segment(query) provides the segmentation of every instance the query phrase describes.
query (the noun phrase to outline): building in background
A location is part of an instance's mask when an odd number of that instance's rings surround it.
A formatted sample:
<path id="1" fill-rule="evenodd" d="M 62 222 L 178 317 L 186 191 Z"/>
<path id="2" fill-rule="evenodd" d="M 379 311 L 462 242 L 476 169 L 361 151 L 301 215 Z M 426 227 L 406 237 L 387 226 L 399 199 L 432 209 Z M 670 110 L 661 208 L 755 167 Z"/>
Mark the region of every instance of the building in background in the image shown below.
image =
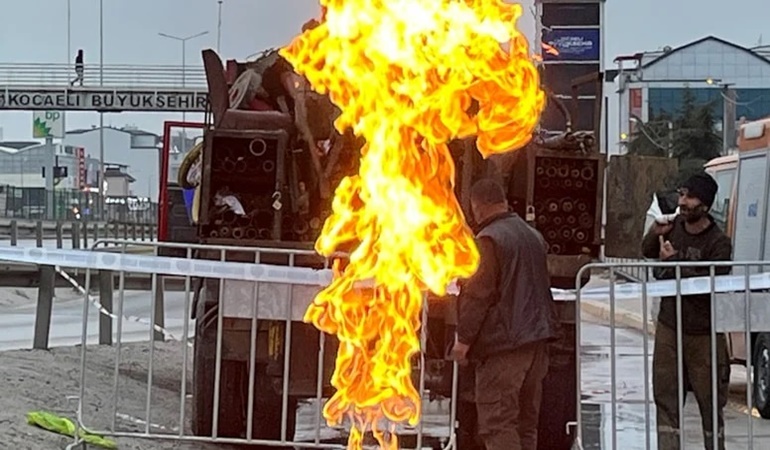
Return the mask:
<path id="1" fill-rule="evenodd" d="M 112 127 L 104 127 L 104 154 L 105 164 L 122 166 L 129 175 L 134 178 L 129 195 L 157 200 L 159 188 L 160 146 L 161 139 L 158 135 L 131 127 L 116 128 Z M 99 157 L 100 153 L 100 131 L 97 126 L 90 129 L 73 130 L 66 132 L 63 142 L 68 145 L 85 148 L 89 158 L 88 173 L 98 174 L 100 169 Z"/>
<path id="2" fill-rule="evenodd" d="M 98 164 L 98 160 L 87 157 L 83 149 L 59 144 L 48 145 L 33 141 L 16 141 L 12 142 L 0 142 L 0 197 L 5 207 L 0 209 L 0 215 L 7 217 L 18 217 L 44 219 L 67 218 L 66 211 L 75 206 L 89 210 L 89 191 L 96 189 L 96 177 L 89 178 L 84 169 L 89 165 Z M 47 177 L 55 178 L 51 183 L 47 183 Z M 53 185 L 53 191 L 46 188 Z"/>
<path id="3" fill-rule="evenodd" d="M 131 183 L 137 181 L 127 171 L 127 166 L 112 164 L 106 164 L 105 171 L 105 179 L 107 183 L 106 195 L 109 197 L 127 197 L 131 196 Z"/>
<path id="4" fill-rule="evenodd" d="M 645 123 L 663 115 L 676 116 L 682 105 L 685 92 L 688 88 L 695 97 L 697 104 L 711 104 L 718 131 L 723 131 L 727 125 L 727 142 L 733 141 L 736 124 L 743 118 L 750 120 L 770 116 L 770 47 L 748 48 L 711 36 L 675 48 L 667 47 L 662 50 L 645 52 L 616 58 L 618 68 L 616 77 L 619 112 L 615 118 L 621 139 L 633 134 L 640 121 Z M 727 123 L 722 122 L 726 115 Z M 618 141 L 616 137 L 610 141 Z"/>

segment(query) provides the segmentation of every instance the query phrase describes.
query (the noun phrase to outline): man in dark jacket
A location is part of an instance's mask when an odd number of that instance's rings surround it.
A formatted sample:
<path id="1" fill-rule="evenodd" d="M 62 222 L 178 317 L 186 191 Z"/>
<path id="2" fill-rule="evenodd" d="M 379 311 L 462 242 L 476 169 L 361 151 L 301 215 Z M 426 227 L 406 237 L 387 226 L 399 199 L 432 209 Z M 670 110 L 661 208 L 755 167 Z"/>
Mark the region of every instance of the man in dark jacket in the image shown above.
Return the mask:
<path id="1" fill-rule="evenodd" d="M 462 360 L 469 358 L 476 362 L 476 399 L 479 431 L 487 450 L 533 450 L 537 448 L 537 432 L 543 380 L 549 368 L 548 341 L 556 337 L 556 318 L 547 266 L 545 243 L 541 235 L 515 214 L 510 212 L 503 189 L 496 181 L 486 179 L 473 185 L 471 196 L 472 211 L 478 225 L 477 242 L 480 254 L 479 269 L 462 287 L 459 299 L 460 311 L 458 319 L 457 340 L 452 352 L 455 359 Z"/>
<path id="2" fill-rule="evenodd" d="M 71 86 L 74 86 L 77 82 L 81 86 L 83 86 L 84 76 L 84 54 L 82 49 L 79 49 L 75 60 L 75 64 L 76 78 L 71 81 Z"/>
<path id="3" fill-rule="evenodd" d="M 673 222 L 664 225 L 654 223 L 642 242 L 644 257 L 657 258 L 663 261 L 729 261 L 732 251 L 730 239 L 720 230 L 709 213 L 718 189 L 717 183 L 708 174 L 702 173 L 691 177 L 680 187 L 678 204 L 680 213 Z M 711 319 L 710 294 L 683 296 L 681 317 L 684 373 L 683 385 L 689 382 L 699 405 L 706 449 L 713 450 L 711 342 Z M 678 413 L 677 324 L 676 297 L 662 298 L 656 331 L 653 361 L 653 389 L 657 412 L 658 445 L 661 450 L 679 449 L 680 418 Z M 717 366 L 718 449 L 724 449 L 724 428 L 723 409 L 726 404 L 730 372 L 725 335 L 716 334 Z M 706 268 L 685 267 L 680 268 L 682 277 L 708 276 L 711 270 Z M 676 270 L 667 268 L 655 270 L 656 279 L 676 279 Z M 716 267 L 715 274 L 729 274 L 730 267 Z"/>

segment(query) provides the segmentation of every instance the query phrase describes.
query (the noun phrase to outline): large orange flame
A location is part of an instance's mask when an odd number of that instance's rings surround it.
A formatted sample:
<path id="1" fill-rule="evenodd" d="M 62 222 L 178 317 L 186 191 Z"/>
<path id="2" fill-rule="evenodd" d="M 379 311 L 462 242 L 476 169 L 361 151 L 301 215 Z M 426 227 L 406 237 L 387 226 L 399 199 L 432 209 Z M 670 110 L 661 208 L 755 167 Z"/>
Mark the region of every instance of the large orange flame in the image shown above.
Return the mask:
<path id="1" fill-rule="evenodd" d="M 338 336 L 340 343 L 332 384 L 338 390 L 323 410 L 329 424 L 340 424 L 346 416 L 353 423 L 348 448 L 361 449 L 365 431 L 371 430 L 382 448 L 395 449 L 394 423 L 418 424 L 422 401 L 411 380 L 411 358 L 421 350 L 418 336 L 425 289 L 442 296 L 452 279 L 469 277 L 477 270 L 479 254 L 453 192 L 455 168 L 446 144 L 454 138 L 477 135 L 477 146 L 484 156 L 522 147 L 530 140 L 545 102 L 525 38 L 516 30 L 516 22 L 522 14 L 521 6 L 494 0 L 320 0 L 326 14 L 318 27 L 304 32 L 281 52 L 319 93 L 326 94 L 343 110 L 335 125 L 341 131 L 349 127 L 366 140 L 358 176 L 345 178 L 336 190 L 332 211 L 315 246 L 319 253 L 329 255 L 343 245 L 353 248 L 348 265 L 336 274 L 334 281 L 315 298 L 304 319 L 323 331 Z M 355 283 L 373 279 L 374 289 L 360 289 Z"/>

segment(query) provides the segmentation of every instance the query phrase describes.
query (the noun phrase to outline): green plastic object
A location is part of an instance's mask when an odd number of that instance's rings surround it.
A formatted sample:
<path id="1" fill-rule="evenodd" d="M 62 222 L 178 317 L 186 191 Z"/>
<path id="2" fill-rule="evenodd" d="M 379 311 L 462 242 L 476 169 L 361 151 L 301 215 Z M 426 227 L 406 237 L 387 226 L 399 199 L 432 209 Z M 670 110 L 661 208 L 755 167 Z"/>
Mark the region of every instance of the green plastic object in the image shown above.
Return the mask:
<path id="1" fill-rule="evenodd" d="M 33 411 L 26 414 L 28 424 L 59 434 L 75 438 L 76 427 L 71 420 L 49 412 L 41 411 Z M 117 443 L 111 440 L 95 434 L 88 433 L 84 430 L 80 430 L 79 437 L 88 444 L 111 450 L 117 450 Z"/>

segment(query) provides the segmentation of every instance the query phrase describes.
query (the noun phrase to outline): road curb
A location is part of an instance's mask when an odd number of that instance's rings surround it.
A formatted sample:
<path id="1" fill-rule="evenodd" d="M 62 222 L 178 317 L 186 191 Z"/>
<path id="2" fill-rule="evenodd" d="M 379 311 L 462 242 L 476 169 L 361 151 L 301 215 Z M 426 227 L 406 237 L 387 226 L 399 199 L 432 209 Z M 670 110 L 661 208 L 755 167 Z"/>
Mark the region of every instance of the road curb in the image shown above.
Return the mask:
<path id="1" fill-rule="evenodd" d="M 640 332 L 644 332 L 644 321 L 642 315 L 616 307 L 614 313 L 615 325 L 621 327 L 630 328 Z M 581 312 L 594 316 L 608 323 L 611 321 L 611 309 L 608 303 L 597 301 L 581 300 Z M 654 336 L 656 327 L 654 320 L 648 319 L 647 334 Z"/>

